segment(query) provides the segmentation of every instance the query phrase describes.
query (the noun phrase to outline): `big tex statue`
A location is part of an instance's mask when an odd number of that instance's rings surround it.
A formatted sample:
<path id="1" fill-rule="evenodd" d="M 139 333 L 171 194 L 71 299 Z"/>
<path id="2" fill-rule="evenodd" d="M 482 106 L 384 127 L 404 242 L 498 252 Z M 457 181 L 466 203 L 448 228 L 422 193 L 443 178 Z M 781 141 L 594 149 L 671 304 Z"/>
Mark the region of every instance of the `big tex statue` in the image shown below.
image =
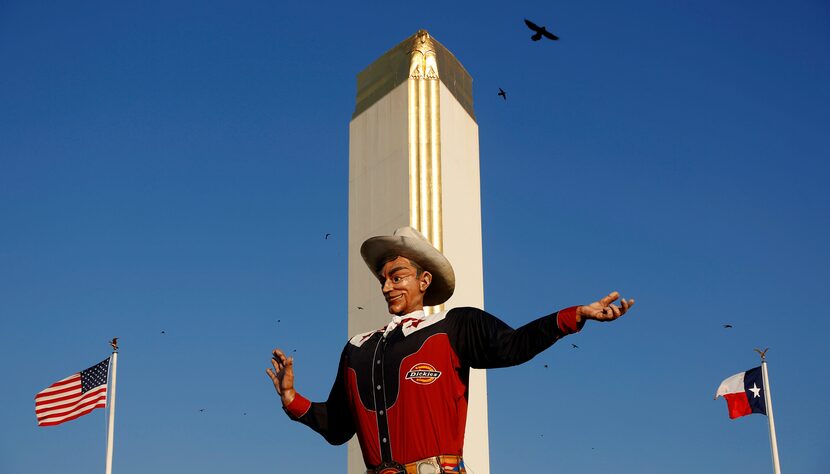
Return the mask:
<path id="1" fill-rule="evenodd" d="M 417 231 L 410 227 L 401 227 L 391 236 L 371 237 L 363 243 L 360 254 L 377 279 L 392 318 L 386 327 L 352 337 L 342 351 L 336 378 L 327 401 L 311 402 L 296 391 L 293 359 L 279 349 L 272 350 L 272 367 L 266 370 L 288 416 L 318 432 L 331 444 L 342 444 L 357 434 L 368 474 L 409 474 L 466 473 L 462 456 L 468 401 L 468 383 L 470 368 L 488 369 L 514 366 L 528 361 L 563 337 L 581 330 L 587 320 L 613 321 L 627 312 L 635 300 L 620 299 L 620 306 L 613 304 L 620 296 L 615 291 L 591 304 L 563 309 L 513 329 L 496 317 L 478 308 L 462 307 L 427 315 L 423 306 L 437 306 L 448 300 L 455 289 L 455 276 L 450 262 Z"/>

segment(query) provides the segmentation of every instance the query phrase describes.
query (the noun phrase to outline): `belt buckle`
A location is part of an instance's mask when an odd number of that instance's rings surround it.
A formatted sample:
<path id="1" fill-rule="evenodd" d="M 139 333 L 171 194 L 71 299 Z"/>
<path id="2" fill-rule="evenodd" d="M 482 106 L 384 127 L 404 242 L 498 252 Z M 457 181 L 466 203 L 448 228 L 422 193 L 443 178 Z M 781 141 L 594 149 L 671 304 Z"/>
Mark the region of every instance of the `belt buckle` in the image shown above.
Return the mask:
<path id="1" fill-rule="evenodd" d="M 385 461 L 374 469 L 374 472 L 378 474 L 406 474 L 406 470 L 405 466 L 393 461 Z"/>
<path id="2" fill-rule="evenodd" d="M 422 460 L 416 463 L 417 469 L 417 474 L 439 474 L 444 472 L 442 468 L 438 457 L 433 457 Z"/>

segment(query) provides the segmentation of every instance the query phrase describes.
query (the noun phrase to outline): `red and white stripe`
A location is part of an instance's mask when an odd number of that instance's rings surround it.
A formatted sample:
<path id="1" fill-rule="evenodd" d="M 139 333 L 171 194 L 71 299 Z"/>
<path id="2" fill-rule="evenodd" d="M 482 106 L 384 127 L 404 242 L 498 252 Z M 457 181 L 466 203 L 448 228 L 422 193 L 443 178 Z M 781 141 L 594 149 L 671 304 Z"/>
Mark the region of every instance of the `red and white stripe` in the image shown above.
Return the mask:
<path id="1" fill-rule="evenodd" d="M 35 409 L 38 425 L 43 426 L 57 425 L 77 418 L 90 412 L 94 409 L 106 407 L 107 393 L 107 384 L 103 384 L 82 394 L 81 375 L 77 373 L 57 382 L 35 395 Z"/>
<path id="2" fill-rule="evenodd" d="M 730 418 L 733 419 L 753 413 L 746 393 L 745 382 L 745 376 L 746 372 L 741 372 L 730 377 L 722 381 L 716 392 L 715 399 L 722 396 L 726 399 Z"/>

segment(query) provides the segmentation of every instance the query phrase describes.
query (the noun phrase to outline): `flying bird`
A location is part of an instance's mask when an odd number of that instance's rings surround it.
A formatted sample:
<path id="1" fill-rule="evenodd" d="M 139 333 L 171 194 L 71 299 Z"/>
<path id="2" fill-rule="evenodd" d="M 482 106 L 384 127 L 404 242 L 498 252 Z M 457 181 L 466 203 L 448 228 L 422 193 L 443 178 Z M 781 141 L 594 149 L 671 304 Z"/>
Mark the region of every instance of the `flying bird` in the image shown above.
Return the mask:
<path id="1" fill-rule="evenodd" d="M 118 337 L 114 337 L 110 342 L 111 347 L 112 345 L 113 350 L 117 350 L 118 348 L 118 341 L 117 343 Z"/>
<path id="2" fill-rule="evenodd" d="M 198 410 L 200 411 L 198 412 L 202 413 L 205 412 L 205 409 L 203 408 Z"/>
<path id="3" fill-rule="evenodd" d="M 723 324 L 723 327 L 729 329 L 729 328 L 733 328 L 734 327 L 730 324 Z"/>
<path id="4" fill-rule="evenodd" d="M 357 306 L 358 311 L 359 310 L 363 310 L 364 308 L 360 306 Z"/>
<path id="5" fill-rule="evenodd" d="M 578 349 L 580 347 L 578 346 L 577 345 L 572 343 L 571 346 L 572 344 L 572 348 Z"/>
<path id="6" fill-rule="evenodd" d="M 499 90 L 498 95 L 501 96 L 506 102 L 506 92 L 501 88 L 499 88 Z"/>
<path id="7" fill-rule="evenodd" d="M 529 20 L 525 19 L 524 22 L 534 33 L 530 38 L 534 41 L 539 41 L 543 36 L 551 40 L 557 40 L 560 38 L 555 35 L 547 31 L 544 26 L 539 26 Z"/>
<path id="8" fill-rule="evenodd" d="M 544 368 L 548 368 L 548 364 L 544 364 Z"/>
<path id="9" fill-rule="evenodd" d="M 326 233 L 325 236 L 326 241 L 331 234 L 330 233 Z"/>
<path id="10" fill-rule="evenodd" d="M 160 334 L 164 335 L 165 334 L 167 333 L 163 330 L 161 330 Z"/>

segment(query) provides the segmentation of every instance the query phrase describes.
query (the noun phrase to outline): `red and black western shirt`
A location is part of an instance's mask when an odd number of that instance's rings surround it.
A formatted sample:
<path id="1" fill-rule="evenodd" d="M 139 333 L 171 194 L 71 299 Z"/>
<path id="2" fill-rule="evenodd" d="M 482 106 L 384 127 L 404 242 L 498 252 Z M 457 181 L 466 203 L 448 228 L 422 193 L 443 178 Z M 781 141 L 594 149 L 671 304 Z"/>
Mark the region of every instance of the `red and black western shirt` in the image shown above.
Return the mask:
<path id="1" fill-rule="evenodd" d="M 326 402 L 314 403 L 298 394 L 285 409 L 289 416 L 318 432 L 331 444 L 343 444 L 357 433 L 367 468 L 375 467 L 387 460 L 404 464 L 438 455 L 462 455 L 468 400 L 469 368 L 487 369 L 513 366 L 526 362 L 564 336 L 578 331 L 582 325 L 576 323 L 576 307 L 569 308 L 533 321 L 515 330 L 494 316 L 478 308 L 463 307 L 427 316 L 421 311 L 397 318 L 386 328 L 352 337 L 342 352 L 336 379 Z"/>

